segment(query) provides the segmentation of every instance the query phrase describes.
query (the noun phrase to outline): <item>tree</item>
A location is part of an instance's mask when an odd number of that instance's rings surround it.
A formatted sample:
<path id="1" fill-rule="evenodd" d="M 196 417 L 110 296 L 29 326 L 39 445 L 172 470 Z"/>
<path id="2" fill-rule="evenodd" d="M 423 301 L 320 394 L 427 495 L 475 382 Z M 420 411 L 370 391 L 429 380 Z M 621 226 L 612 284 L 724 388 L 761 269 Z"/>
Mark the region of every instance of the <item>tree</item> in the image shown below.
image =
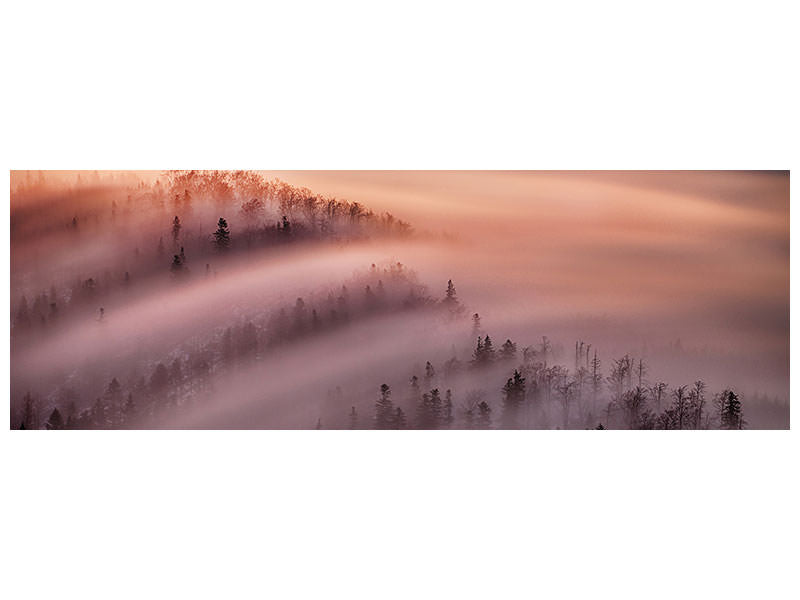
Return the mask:
<path id="1" fill-rule="evenodd" d="M 442 419 L 442 401 L 438 388 L 434 388 L 430 392 L 422 394 L 421 398 L 417 405 L 416 418 L 416 426 L 420 429 L 436 429 L 441 425 Z"/>
<path id="2" fill-rule="evenodd" d="M 136 407 L 135 403 L 133 399 L 133 394 L 129 393 L 126 401 L 122 409 L 123 423 L 128 424 L 132 421 L 136 414 Z"/>
<path id="3" fill-rule="evenodd" d="M 435 370 L 432 364 L 427 360 L 425 368 L 425 379 L 426 383 L 430 383 L 435 376 Z"/>
<path id="4" fill-rule="evenodd" d="M 521 376 L 518 370 L 515 370 L 512 378 L 509 378 L 502 389 L 503 395 L 503 423 L 505 428 L 515 428 L 519 426 L 519 416 L 520 408 L 525 400 L 525 378 Z"/>
<path id="5" fill-rule="evenodd" d="M 399 407 L 397 407 L 395 412 L 394 419 L 394 429 L 407 429 L 407 420 L 404 411 Z"/>
<path id="6" fill-rule="evenodd" d="M 644 362 L 642 358 L 638 362 L 637 374 L 638 376 L 638 387 L 642 388 L 645 381 L 644 378 L 646 374 L 648 369 L 646 364 Z"/>
<path id="7" fill-rule="evenodd" d="M 625 418 L 625 423 L 628 429 L 636 429 L 640 428 L 642 415 L 646 404 L 646 391 L 640 387 L 637 386 L 634 390 L 630 390 L 623 393 L 619 401 L 620 407 L 623 411 Z"/>
<path id="8" fill-rule="evenodd" d="M 744 428 L 745 422 L 743 418 L 742 405 L 738 396 L 733 390 L 727 389 L 720 394 L 718 401 L 718 405 L 720 410 L 720 428 L 731 430 Z"/>
<path id="9" fill-rule="evenodd" d="M 505 343 L 501 347 L 499 354 L 499 359 L 507 361 L 516 359 L 517 347 L 510 339 L 507 339 Z"/>
<path id="10" fill-rule="evenodd" d="M 173 220 L 172 233 L 174 244 L 177 245 L 181 229 L 181 223 L 179 217 L 176 215 Z"/>
<path id="11" fill-rule="evenodd" d="M 447 389 L 445 393 L 445 399 L 443 411 L 442 416 L 442 423 L 444 427 L 451 427 L 453 423 L 454 419 L 453 411 L 452 392 L 450 389 Z"/>
<path id="12" fill-rule="evenodd" d="M 64 422 L 62 416 L 57 407 L 53 409 L 46 423 L 46 428 L 50 430 L 64 429 Z"/>
<path id="13" fill-rule="evenodd" d="M 694 384 L 689 394 L 690 398 L 691 422 L 694 429 L 698 429 L 703 427 L 703 411 L 705 404 L 705 384 L 702 380 L 698 380 Z"/>
<path id="14" fill-rule="evenodd" d="M 23 414 L 21 420 L 25 427 L 25 429 L 39 429 L 40 423 L 39 410 L 38 403 L 33 398 L 30 392 L 27 392 L 23 398 Z"/>
<path id="15" fill-rule="evenodd" d="M 661 407 L 662 399 L 664 396 L 668 387 L 666 383 L 662 382 L 658 382 L 651 387 L 649 391 L 652 399 L 655 403 L 655 407 L 657 412 L 661 412 Z"/>
<path id="16" fill-rule="evenodd" d="M 489 335 L 486 335 L 484 339 L 478 338 L 477 346 L 473 354 L 473 365 L 478 366 L 485 366 L 494 362 L 495 356 L 495 351 Z"/>
<path id="17" fill-rule="evenodd" d="M 355 406 L 351 406 L 351 410 L 349 416 L 349 429 L 353 430 L 358 429 L 358 419 L 357 412 Z"/>
<path id="18" fill-rule="evenodd" d="M 442 303 L 448 310 L 453 315 L 457 314 L 463 311 L 463 310 L 457 297 L 456 290 L 452 280 L 448 280 L 445 297 Z"/>
<path id="19" fill-rule="evenodd" d="M 173 275 L 177 277 L 183 273 L 183 262 L 178 254 L 174 255 L 170 270 Z"/>
<path id="20" fill-rule="evenodd" d="M 596 405 L 602 381 L 601 368 L 601 361 L 597 356 L 597 352 L 595 348 L 593 359 L 591 362 L 591 370 L 592 400 L 592 412 L 596 414 Z"/>
<path id="21" fill-rule="evenodd" d="M 690 410 L 689 399 L 688 395 L 686 393 L 686 386 L 680 386 L 673 391 L 673 404 L 671 408 L 674 422 L 676 429 L 683 429 L 686 425 Z"/>
<path id="22" fill-rule="evenodd" d="M 486 401 L 482 401 L 477 404 L 477 410 L 476 429 L 491 429 L 491 409 L 489 405 Z"/>
<path id="23" fill-rule="evenodd" d="M 390 398 L 391 394 L 390 387 L 385 383 L 380 386 L 380 394 L 379 398 L 376 402 L 375 417 L 375 425 L 376 429 L 391 429 L 394 421 L 394 410 L 392 402 Z"/>
<path id="24" fill-rule="evenodd" d="M 121 420 L 122 406 L 121 404 L 122 396 L 121 386 L 116 377 L 113 377 L 106 389 L 104 396 L 104 400 L 105 404 L 108 408 L 109 415 L 109 422 L 112 424 L 116 424 Z"/>
<path id="25" fill-rule="evenodd" d="M 252 200 L 242 203 L 241 208 L 242 213 L 249 221 L 255 221 L 264 209 L 264 201 L 259 198 L 253 198 Z"/>
<path id="26" fill-rule="evenodd" d="M 218 223 L 218 227 L 214 234 L 214 244 L 219 251 L 226 251 L 230 246 L 230 234 L 227 222 L 224 218 L 220 217 Z"/>
<path id="27" fill-rule="evenodd" d="M 575 381 L 569 379 L 567 369 L 557 366 L 552 378 L 556 383 L 555 388 L 562 408 L 563 426 L 566 430 L 569 426 L 570 418 L 570 407 L 573 400 L 575 389 Z"/>
<path id="28" fill-rule="evenodd" d="M 480 315 L 478 313 L 474 313 L 472 317 L 472 321 L 473 325 L 472 328 L 472 332 L 473 338 L 478 337 L 482 334 L 481 323 Z"/>
<path id="29" fill-rule="evenodd" d="M 306 306 L 304 301 L 301 297 L 297 297 L 293 311 L 293 332 L 296 334 L 300 334 L 304 332 L 306 328 L 307 312 Z"/>

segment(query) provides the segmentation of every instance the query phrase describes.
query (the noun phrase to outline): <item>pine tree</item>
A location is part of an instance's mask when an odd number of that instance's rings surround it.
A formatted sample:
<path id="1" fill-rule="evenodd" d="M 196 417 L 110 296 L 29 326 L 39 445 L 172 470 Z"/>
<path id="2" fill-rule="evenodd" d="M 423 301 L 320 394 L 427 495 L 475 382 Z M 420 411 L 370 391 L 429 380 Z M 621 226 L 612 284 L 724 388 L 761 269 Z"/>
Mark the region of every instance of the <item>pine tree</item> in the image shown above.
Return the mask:
<path id="1" fill-rule="evenodd" d="M 425 379 L 426 383 L 430 383 L 430 381 L 434 378 L 435 374 L 435 370 L 431 363 L 427 360 L 425 368 Z"/>
<path id="2" fill-rule="evenodd" d="M 442 415 L 442 425 L 447 428 L 451 427 L 453 423 L 454 419 L 453 411 L 452 392 L 450 389 L 447 389 L 445 393 L 445 398 L 443 410 Z"/>
<path id="3" fill-rule="evenodd" d="M 517 346 L 508 338 L 501 348 L 499 352 L 499 356 L 501 360 L 515 360 L 517 351 Z"/>
<path id="4" fill-rule="evenodd" d="M 385 383 L 380 386 L 380 396 L 375 405 L 375 429 L 392 429 L 394 418 L 394 408 L 390 398 L 391 394 L 390 387 Z"/>
<path id="5" fill-rule="evenodd" d="M 56 430 L 64 428 L 64 424 L 63 419 L 60 412 L 59 412 L 58 408 L 54 408 L 46 424 L 46 428 L 49 430 Z"/>
<path id="6" fill-rule="evenodd" d="M 39 429 L 39 409 L 37 403 L 33 398 L 30 392 L 27 392 L 23 398 L 23 411 L 22 422 L 25 426 L 26 429 Z"/>
<path id="7" fill-rule="evenodd" d="M 174 255 L 170 270 L 173 275 L 177 277 L 183 272 L 183 265 L 180 256 L 176 254 Z"/>
<path id="8" fill-rule="evenodd" d="M 519 424 L 519 417 L 520 409 L 525 400 L 525 378 L 521 376 L 518 370 L 515 370 L 513 377 L 508 379 L 502 390 L 503 394 L 503 420 L 505 428 L 516 428 Z"/>
<path id="9" fill-rule="evenodd" d="M 489 364 L 495 361 L 495 351 L 491 340 L 488 334 L 484 337 L 483 349 L 484 361 Z"/>
<path id="10" fill-rule="evenodd" d="M 486 401 L 481 401 L 477 406 L 477 410 L 478 412 L 476 422 L 476 428 L 481 429 L 491 429 L 491 409 L 489 405 Z"/>
<path id="11" fill-rule="evenodd" d="M 448 280 L 445 297 L 443 301 L 444 306 L 452 313 L 458 312 L 461 307 L 457 297 L 456 291 L 452 280 Z"/>
<path id="12" fill-rule="evenodd" d="M 473 361 L 472 361 L 474 365 L 481 365 L 483 362 L 483 341 L 481 337 L 478 337 L 477 342 L 476 348 L 473 353 Z"/>
<path id="13" fill-rule="evenodd" d="M 743 429 L 745 424 L 743 418 L 742 405 L 737 394 L 733 391 L 729 389 L 722 392 L 720 406 L 720 425 L 721 429 L 726 429 L 730 430 L 737 429 Z"/>
<path id="14" fill-rule="evenodd" d="M 179 217 L 176 215 L 173 220 L 172 233 L 174 243 L 177 245 L 181 229 L 181 223 Z"/>
<path id="15" fill-rule="evenodd" d="M 474 313 L 472 317 L 473 326 L 472 327 L 472 334 L 473 338 L 480 336 L 482 332 L 481 325 L 481 319 L 479 313 Z"/>
<path id="16" fill-rule="evenodd" d="M 108 385 L 104 395 L 104 402 L 108 409 L 108 418 L 109 424 L 114 425 L 118 423 L 121 419 L 121 413 L 122 409 L 121 402 L 122 397 L 121 386 L 115 376 Z"/>
<path id="17" fill-rule="evenodd" d="M 220 217 L 218 221 L 218 227 L 214 234 L 214 244 L 219 251 L 223 251 L 228 249 L 230 245 L 230 234 L 227 222 L 224 218 Z"/>
<path id="18" fill-rule="evenodd" d="M 135 403 L 133 399 L 133 394 L 129 393 L 126 401 L 122 409 L 123 421 L 126 424 L 128 424 L 132 421 L 136 414 L 136 407 Z"/>
<path id="19" fill-rule="evenodd" d="M 407 422 L 405 414 L 403 410 L 399 407 L 397 407 L 395 412 L 394 419 L 394 428 L 400 430 L 407 428 Z"/>

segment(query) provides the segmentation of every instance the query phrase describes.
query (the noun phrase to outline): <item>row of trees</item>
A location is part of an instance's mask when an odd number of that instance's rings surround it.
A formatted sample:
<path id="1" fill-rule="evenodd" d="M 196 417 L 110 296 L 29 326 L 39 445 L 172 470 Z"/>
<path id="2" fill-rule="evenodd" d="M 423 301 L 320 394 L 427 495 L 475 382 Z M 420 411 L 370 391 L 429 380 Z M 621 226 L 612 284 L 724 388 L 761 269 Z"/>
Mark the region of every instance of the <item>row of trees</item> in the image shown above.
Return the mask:
<path id="1" fill-rule="evenodd" d="M 168 361 L 162 361 L 150 367 L 149 375 L 134 377 L 123 385 L 114 377 L 103 394 L 87 406 L 71 387 L 62 388 L 49 399 L 47 411 L 29 392 L 23 397 L 22 408 L 14 418 L 15 426 L 26 429 L 51 428 L 100 429 L 155 425 L 160 418 L 171 411 L 187 409 L 202 400 L 209 387 L 212 374 L 241 366 L 277 351 L 284 344 L 342 326 L 351 321 L 381 312 L 425 308 L 449 312 L 453 307 L 452 302 L 436 301 L 417 283 L 415 274 L 399 262 L 380 268 L 373 264 L 368 271 L 349 282 L 351 287 L 361 288 L 362 292 L 352 292 L 347 285 L 342 285 L 336 295 L 332 289 L 320 304 L 310 306 L 303 298 L 297 298 L 292 307 L 282 307 L 267 315 L 226 328 L 205 343 L 195 345 Z M 41 419 L 43 410 L 53 418 Z"/>
<path id="2" fill-rule="evenodd" d="M 576 421 L 570 419 L 569 407 L 574 398 L 571 394 L 571 382 L 562 381 L 554 386 L 555 395 L 550 395 L 541 388 L 542 381 L 535 379 L 528 383 L 518 368 L 500 389 L 500 396 L 494 421 L 492 407 L 481 390 L 472 390 L 466 393 L 463 401 L 455 406 L 453 390 L 446 388 L 443 400 L 438 387 L 420 394 L 417 377 L 412 377 L 410 398 L 415 411 L 413 419 L 408 419 L 402 405 L 395 405 L 391 399 L 392 391 L 388 384 L 382 384 L 375 404 L 373 422 L 367 425 L 379 429 L 443 429 L 454 428 L 467 429 L 499 427 L 503 429 L 540 428 L 655 429 L 669 430 L 688 429 L 742 429 L 746 427 L 741 400 L 733 389 L 725 389 L 714 396 L 711 411 L 706 405 L 705 384 L 698 380 L 687 393 L 687 386 L 676 387 L 670 394 L 671 401 L 661 413 L 652 411 L 653 393 L 664 395 L 667 385 L 660 383 L 649 389 L 636 387 L 607 402 L 603 415 L 596 416 L 590 411 L 586 418 Z M 350 427 L 357 427 L 356 408 L 351 406 Z"/>
<path id="3" fill-rule="evenodd" d="M 209 274 L 211 263 L 227 251 L 244 252 L 288 242 L 364 237 L 374 234 L 409 234 L 411 226 L 388 213 L 377 214 L 360 204 L 317 195 L 305 188 L 299 188 L 277 180 L 267 180 L 258 173 L 247 171 L 175 171 L 166 173 L 152 184 L 141 182 L 129 188 L 102 187 L 70 190 L 70 202 L 76 212 L 65 216 L 67 229 L 72 232 L 70 245 L 74 247 L 82 239 L 91 244 L 102 236 L 103 223 L 111 222 L 117 229 L 129 221 L 141 234 L 124 265 L 89 277 L 80 276 L 74 284 L 54 283 L 49 292 L 43 291 L 32 298 L 32 306 L 24 294 L 12 306 L 12 336 L 18 339 L 32 332 L 39 332 L 80 308 L 90 305 L 93 312 L 98 312 L 100 299 L 167 269 L 176 277 L 188 274 L 187 254 Z M 12 215 L 12 234 L 42 230 L 49 232 L 47 219 L 22 203 Z M 203 222 L 210 206 L 233 213 L 236 234 L 232 235 L 228 217 L 220 217 L 210 235 Z M 149 221 L 163 218 L 163 210 L 170 210 L 169 230 L 159 234 Z M 41 189 L 22 187 L 19 194 L 41 193 Z M 157 215 L 146 209 L 154 205 L 160 208 Z M 105 215 L 100 205 L 104 203 L 111 208 Z M 167 250 L 171 239 L 172 251 Z"/>
<path id="4" fill-rule="evenodd" d="M 298 187 L 276 179 L 269 180 L 258 173 L 251 171 L 167 171 L 164 175 L 169 196 L 175 199 L 173 206 L 183 212 L 191 209 L 191 201 L 198 198 L 211 200 L 218 207 L 237 205 L 244 219 L 253 223 L 262 223 L 270 218 L 268 209 L 272 209 L 272 214 L 285 215 L 288 219 L 313 231 L 329 232 L 346 227 L 368 225 L 390 233 L 406 234 L 411 231 L 410 225 L 388 213 L 378 214 L 359 203 L 316 194 L 306 188 Z"/>

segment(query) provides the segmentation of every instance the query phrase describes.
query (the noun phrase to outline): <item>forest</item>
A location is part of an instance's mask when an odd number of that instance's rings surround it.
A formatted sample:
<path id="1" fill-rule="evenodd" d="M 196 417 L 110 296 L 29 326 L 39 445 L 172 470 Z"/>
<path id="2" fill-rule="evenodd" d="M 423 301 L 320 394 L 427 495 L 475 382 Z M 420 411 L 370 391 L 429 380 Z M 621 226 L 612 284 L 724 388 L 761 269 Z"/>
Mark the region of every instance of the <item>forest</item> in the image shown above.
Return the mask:
<path id="1" fill-rule="evenodd" d="M 719 358 L 699 359 L 678 340 L 650 346 L 588 329 L 587 337 L 554 324 L 555 336 L 539 320 L 499 319 L 495 297 L 503 293 L 486 273 L 468 284 L 488 289 L 475 301 L 458 293 L 456 275 L 448 276 L 448 258 L 432 269 L 432 248 L 453 243 L 449 233 L 414 227 L 387 210 L 379 210 L 250 171 L 169 171 L 165 172 L 20 172 L 12 176 L 11 428 L 20 429 L 278 428 L 283 429 L 735 429 L 788 427 L 788 397 L 729 381 Z M 697 372 L 707 361 L 710 377 Z"/>

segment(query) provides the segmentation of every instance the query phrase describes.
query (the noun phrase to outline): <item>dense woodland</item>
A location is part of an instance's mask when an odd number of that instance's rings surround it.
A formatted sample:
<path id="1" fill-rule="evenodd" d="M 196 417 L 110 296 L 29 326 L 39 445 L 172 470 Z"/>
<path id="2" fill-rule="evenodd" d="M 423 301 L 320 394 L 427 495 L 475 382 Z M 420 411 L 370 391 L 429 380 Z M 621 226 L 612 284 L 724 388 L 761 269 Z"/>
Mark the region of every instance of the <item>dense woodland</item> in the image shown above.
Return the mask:
<path id="1" fill-rule="evenodd" d="M 732 388 L 709 390 L 703 380 L 669 383 L 651 375 L 658 368 L 640 355 L 607 356 L 595 345 L 576 340 L 573 354 L 548 339 L 512 341 L 493 338 L 478 314 L 468 309 L 449 280 L 440 296 L 432 295 L 413 270 L 398 261 L 375 262 L 335 286 L 311 286 L 307 294 L 276 304 L 254 304 L 231 316 L 226 326 L 196 331 L 192 338 L 155 356 L 140 357 L 117 373 L 93 364 L 76 371 L 48 376 L 27 389 L 16 389 L 12 378 L 11 428 L 21 429 L 161 428 L 221 397 L 220 382 L 245 370 L 263 368 L 264 377 L 275 377 L 269 366 L 275 357 L 358 324 L 373 326 L 380 337 L 382 317 L 416 314 L 443 324 L 451 338 L 448 357 L 419 346 L 415 364 L 393 364 L 356 386 L 329 381 L 323 410 L 287 425 L 294 428 L 389 429 L 745 429 L 756 417 L 758 427 L 782 420 L 788 411 L 788 404 L 760 397 L 744 398 Z M 12 210 L 12 289 L 23 291 L 11 301 L 12 354 L 29 350 L 72 327 L 100 327 L 114 316 L 112 306 L 154 293 L 155 286 L 186 287 L 193 281 L 210 279 L 254 257 L 280 257 L 288 248 L 305 247 L 324 254 L 327 244 L 340 245 L 363 239 L 412 236 L 410 225 L 388 213 L 378 215 L 359 203 L 329 198 L 250 172 L 184 171 L 166 173 L 152 181 L 104 181 L 96 176 L 53 194 L 42 181 L 30 177 L 15 189 Z M 51 240 L 53 250 L 91 244 L 103 237 L 103 252 L 97 260 L 77 264 L 90 270 L 65 278 L 55 271 L 44 280 L 38 239 Z M 308 402 L 300 386 L 293 403 Z"/>

